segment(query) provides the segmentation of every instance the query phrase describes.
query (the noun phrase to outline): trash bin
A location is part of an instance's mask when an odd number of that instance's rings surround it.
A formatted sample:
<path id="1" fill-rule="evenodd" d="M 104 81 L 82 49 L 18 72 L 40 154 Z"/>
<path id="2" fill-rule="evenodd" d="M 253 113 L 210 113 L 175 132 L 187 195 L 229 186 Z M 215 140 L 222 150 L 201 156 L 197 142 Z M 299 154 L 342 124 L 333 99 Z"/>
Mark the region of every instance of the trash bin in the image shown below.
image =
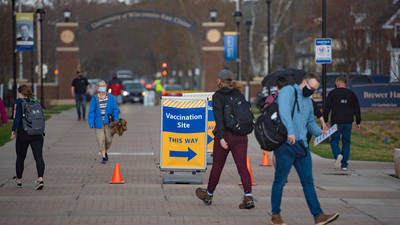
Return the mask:
<path id="1" fill-rule="evenodd" d="M 395 148 L 394 151 L 394 162 L 395 176 L 398 178 L 400 178 L 400 148 Z"/>
<path id="2" fill-rule="evenodd" d="M 155 92 L 153 91 L 145 91 L 144 100 L 144 106 L 154 106 L 155 104 Z"/>

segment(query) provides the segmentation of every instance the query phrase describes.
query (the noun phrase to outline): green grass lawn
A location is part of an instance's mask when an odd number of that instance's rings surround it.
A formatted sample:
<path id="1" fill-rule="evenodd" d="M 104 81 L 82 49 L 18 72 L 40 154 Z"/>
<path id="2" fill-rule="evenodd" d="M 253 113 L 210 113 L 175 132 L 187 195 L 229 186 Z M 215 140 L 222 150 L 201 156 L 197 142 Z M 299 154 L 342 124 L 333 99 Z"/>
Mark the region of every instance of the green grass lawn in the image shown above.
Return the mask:
<path id="1" fill-rule="evenodd" d="M 2 146 L 8 142 L 10 141 L 11 130 L 12 126 L 12 120 L 10 120 L 6 125 L 0 126 L 0 146 Z M 75 106 L 71 105 L 68 105 L 64 106 L 55 106 L 44 110 L 44 115 L 46 120 L 50 119 L 52 114 L 58 114 L 62 112 L 73 108 Z"/>
<path id="2" fill-rule="evenodd" d="M 11 130 L 12 126 L 12 122 L 13 121 L 9 122 L 5 125 L 0 126 L 0 146 L 4 145 L 5 144 L 10 141 Z"/>
<path id="3" fill-rule="evenodd" d="M 390 144 L 386 144 L 380 140 L 379 141 L 373 138 L 364 136 L 359 131 L 353 131 L 351 137 L 351 143 L 350 160 L 374 161 L 393 162 L 393 148 Z M 320 144 L 316 146 L 313 145 L 314 137 L 310 143 L 310 150 L 318 155 L 322 157 L 327 158 L 333 159 L 331 148 L 329 143 L 327 144 Z"/>
<path id="4" fill-rule="evenodd" d="M 361 131 L 353 130 L 351 138 L 351 145 L 350 160 L 374 161 L 393 162 L 393 149 L 396 147 L 400 147 L 399 133 L 400 125 L 400 109 L 370 109 L 366 110 L 362 110 L 362 116 Z M 321 157 L 333 159 L 330 144 L 320 144 L 315 147 L 311 143 L 310 150 Z M 259 110 L 253 107 L 253 112 L 256 118 L 259 116 Z M 389 138 L 389 143 L 384 142 L 385 138 Z M 315 121 L 319 124 L 319 120 Z M 314 138 L 311 142 L 313 143 Z"/>

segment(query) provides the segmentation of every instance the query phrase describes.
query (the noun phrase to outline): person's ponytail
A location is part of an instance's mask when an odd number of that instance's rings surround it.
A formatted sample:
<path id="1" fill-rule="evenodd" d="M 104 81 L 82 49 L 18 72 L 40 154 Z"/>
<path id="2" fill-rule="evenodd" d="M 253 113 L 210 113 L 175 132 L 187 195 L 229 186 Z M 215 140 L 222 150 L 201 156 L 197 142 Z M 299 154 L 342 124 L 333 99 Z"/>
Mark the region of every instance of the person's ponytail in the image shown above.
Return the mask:
<path id="1" fill-rule="evenodd" d="M 27 98 L 29 98 L 34 99 L 34 95 L 31 88 L 27 85 L 23 84 L 25 85 L 21 85 L 18 89 L 18 92 L 25 96 Z"/>

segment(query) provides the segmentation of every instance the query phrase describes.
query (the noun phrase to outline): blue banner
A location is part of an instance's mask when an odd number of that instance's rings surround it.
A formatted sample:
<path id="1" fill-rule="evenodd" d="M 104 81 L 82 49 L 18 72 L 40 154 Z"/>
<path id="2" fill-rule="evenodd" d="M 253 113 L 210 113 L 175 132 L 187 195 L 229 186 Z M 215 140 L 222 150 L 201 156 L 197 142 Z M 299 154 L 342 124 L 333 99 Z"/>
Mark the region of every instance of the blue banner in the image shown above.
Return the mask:
<path id="1" fill-rule="evenodd" d="M 228 61 L 235 61 L 237 57 L 237 33 L 235 32 L 224 32 L 224 59 Z"/>
<path id="2" fill-rule="evenodd" d="M 205 131 L 205 124 L 206 112 L 205 108 L 189 108 L 183 109 L 181 108 L 163 107 L 163 132 L 186 133 L 200 133 Z"/>
<path id="3" fill-rule="evenodd" d="M 208 100 L 208 121 L 212 122 L 215 121 L 213 110 L 212 104 L 212 100 Z"/>
<path id="4" fill-rule="evenodd" d="M 360 107 L 369 108 L 371 107 L 376 108 L 385 108 L 400 107 L 400 83 L 388 83 L 384 84 L 380 83 L 380 84 L 355 85 L 350 88 L 356 94 L 360 104 Z"/>

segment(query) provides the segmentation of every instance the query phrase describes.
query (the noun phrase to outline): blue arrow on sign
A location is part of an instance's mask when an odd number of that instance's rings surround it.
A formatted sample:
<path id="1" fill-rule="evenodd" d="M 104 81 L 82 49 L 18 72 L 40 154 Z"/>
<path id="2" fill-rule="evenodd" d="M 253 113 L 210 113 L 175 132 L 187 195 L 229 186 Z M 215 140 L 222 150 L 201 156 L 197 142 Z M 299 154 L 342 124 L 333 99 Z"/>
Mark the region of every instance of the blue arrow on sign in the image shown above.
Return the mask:
<path id="1" fill-rule="evenodd" d="M 207 144 L 208 144 L 213 141 L 213 139 L 210 135 L 206 135 L 208 136 L 207 139 Z"/>
<path id="2" fill-rule="evenodd" d="M 188 151 L 171 151 L 170 149 L 169 156 L 172 157 L 183 157 L 183 158 L 187 157 L 189 159 L 186 161 L 189 161 L 197 155 L 198 154 L 193 151 L 193 150 L 188 147 Z"/>

